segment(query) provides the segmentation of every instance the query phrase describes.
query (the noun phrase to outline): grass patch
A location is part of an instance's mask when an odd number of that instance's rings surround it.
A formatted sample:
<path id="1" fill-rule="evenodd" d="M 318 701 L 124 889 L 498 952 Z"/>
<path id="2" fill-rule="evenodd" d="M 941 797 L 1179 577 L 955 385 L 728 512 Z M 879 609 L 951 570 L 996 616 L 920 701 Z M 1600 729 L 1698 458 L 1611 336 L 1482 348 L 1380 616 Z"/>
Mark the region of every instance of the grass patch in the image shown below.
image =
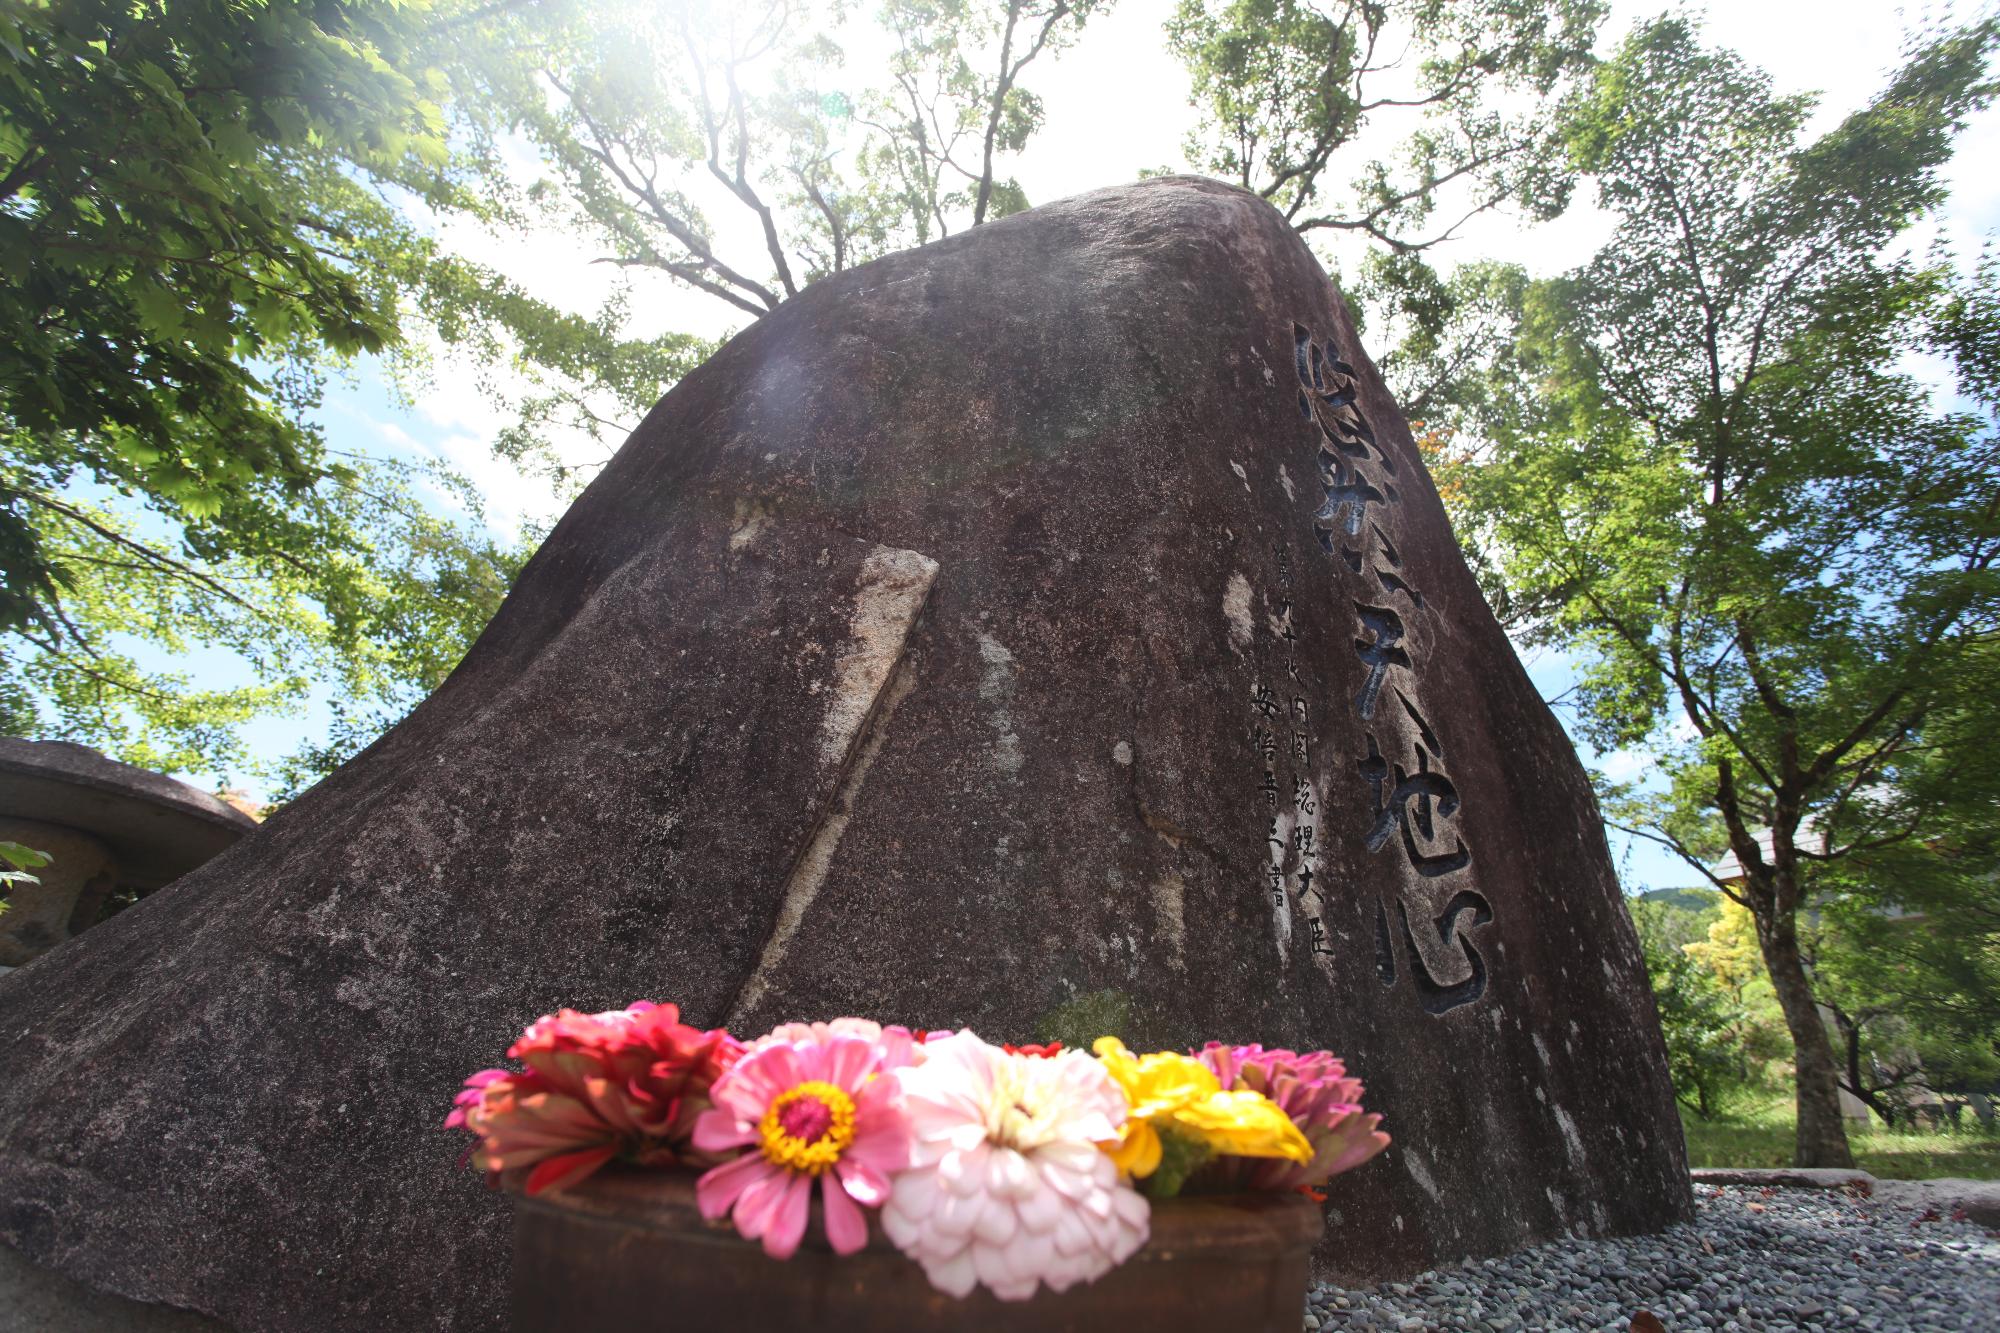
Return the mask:
<path id="1" fill-rule="evenodd" d="M 1872 1123 L 1866 1128 L 1849 1127 L 1849 1141 L 1859 1168 L 1883 1179 L 1924 1179 L 1947 1177 L 2000 1180 L 2000 1131 L 1978 1124 L 1968 1110 L 1964 1127 L 1939 1131 L 1890 1129 Z M 1778 1167 L 1791 1165 L 1794 1143 L 1794 1127 L 1789 1097 L 1744 1107 L 1738 1113 L 1706 1122 L 1683 1114 L 1691 1167 Z"/>

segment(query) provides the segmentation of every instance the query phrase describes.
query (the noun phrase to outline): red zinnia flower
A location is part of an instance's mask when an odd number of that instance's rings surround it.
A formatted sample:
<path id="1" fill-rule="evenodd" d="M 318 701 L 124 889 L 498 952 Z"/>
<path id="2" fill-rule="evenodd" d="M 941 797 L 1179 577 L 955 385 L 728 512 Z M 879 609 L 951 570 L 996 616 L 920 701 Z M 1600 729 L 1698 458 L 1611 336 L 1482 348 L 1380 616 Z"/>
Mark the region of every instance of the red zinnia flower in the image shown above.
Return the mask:
<path id="1" fill-rule="evenodd" d="M 527 1066 L 524 1071 L 485 1070 L 469 1078 L 445 1127 L 463 1127 L 480 1137 L 471 1159 L 490 1173 L 532 1166 L 526 1187 L 529 1194 L 578 1182 L 616 1157 L 653 1166 L 679 1161 L 688 1147 L 696 1117 L 710 1106 L 709 1087 L 741 1054 L 741 1046 L 721 1030 L 702 1031 L 680 1023 L 677 1007 L 639 1002 L 624 1010 L 592 1015 L 566 1009 L 535 1021 L 507 1053 Z"/>
<path id="2" fill-rule="evenodd" d="M 1002 1049 L 1009 1054 L 1043 1058 L 1051 1058 L 1062 1052 L 1064 1045 L 1060 1040 L 1043 1044 L 1027 1044 L 1019 1045 L 1003 1043 Z"/>

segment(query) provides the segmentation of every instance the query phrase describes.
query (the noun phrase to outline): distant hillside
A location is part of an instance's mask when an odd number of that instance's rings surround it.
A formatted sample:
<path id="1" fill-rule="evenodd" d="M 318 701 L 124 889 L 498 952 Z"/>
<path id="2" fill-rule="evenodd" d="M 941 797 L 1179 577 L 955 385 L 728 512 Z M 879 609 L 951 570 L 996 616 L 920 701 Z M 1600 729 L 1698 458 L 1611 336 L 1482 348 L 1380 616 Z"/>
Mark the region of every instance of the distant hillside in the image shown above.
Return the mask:
<path id="1" fill-rule="evenodd" d="M 1639 901 L 1664 903 L 1675 908 L 1697 912 L 1709 910 L 1721 900 L 1721 895 L 1714 889 L 1689 887 L 1651 890 L 1637 895 Z"/>

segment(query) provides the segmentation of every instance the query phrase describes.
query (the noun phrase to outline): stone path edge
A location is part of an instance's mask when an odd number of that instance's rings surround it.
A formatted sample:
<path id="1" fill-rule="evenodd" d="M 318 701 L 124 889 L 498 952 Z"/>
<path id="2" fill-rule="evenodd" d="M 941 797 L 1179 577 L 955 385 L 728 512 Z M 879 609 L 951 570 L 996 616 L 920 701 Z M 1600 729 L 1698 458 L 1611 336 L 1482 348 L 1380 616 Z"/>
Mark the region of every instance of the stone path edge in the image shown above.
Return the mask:
<path id="1" fill-rule="evenodd" d="M 1694 1184 L 1824 1189 L 1852 1188 L 1881 1201 L 1934 1210 L 1947 1217 L 1962 1212 L 1968 1220 L 1989 1227 L 2000 1227 L 2000 1181 L 1947 1178 L 1923 1180 L 1881 1179 L 1863 1170 L 1800 1168 L 1694 1168 L 1690 1173 Z"/>

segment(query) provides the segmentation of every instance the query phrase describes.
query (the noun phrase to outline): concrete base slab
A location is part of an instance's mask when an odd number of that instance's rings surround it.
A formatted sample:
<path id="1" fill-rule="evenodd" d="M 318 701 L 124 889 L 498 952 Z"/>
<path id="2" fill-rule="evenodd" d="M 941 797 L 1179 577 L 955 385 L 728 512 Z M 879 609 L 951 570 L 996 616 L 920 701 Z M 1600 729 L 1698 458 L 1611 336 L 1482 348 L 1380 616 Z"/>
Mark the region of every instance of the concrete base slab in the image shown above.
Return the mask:
<path id="1" fill-rule="evenodd" d="M 1845 1169 L 1775 1168 L 1695 1168 L 1689 1172 L 1695 1184 L 1831 1189 L 1852 1187 L 1878 1200 L 1905 1206 L 1932 1209 L 1947 1217 L 1962 1212 L 1972 1221 L 1988 1227 L 2000 1227 L 2000 1181 L 1953 1178 L 1908 1181 L 1878 1179 L 1866 1171 Z"/>
<path id="2" fill-rule="evenodd" d="M 1917 1181 L 1883 1180 L 1876 1183 L 1874 1196 L 1885 1201 L 1932 1209 L 1947 1217 L 1963 1212 L 1971 1221 L 1987 1227 L 2000 1228 L 2000 1181 L 1952 1178 Z"/>

